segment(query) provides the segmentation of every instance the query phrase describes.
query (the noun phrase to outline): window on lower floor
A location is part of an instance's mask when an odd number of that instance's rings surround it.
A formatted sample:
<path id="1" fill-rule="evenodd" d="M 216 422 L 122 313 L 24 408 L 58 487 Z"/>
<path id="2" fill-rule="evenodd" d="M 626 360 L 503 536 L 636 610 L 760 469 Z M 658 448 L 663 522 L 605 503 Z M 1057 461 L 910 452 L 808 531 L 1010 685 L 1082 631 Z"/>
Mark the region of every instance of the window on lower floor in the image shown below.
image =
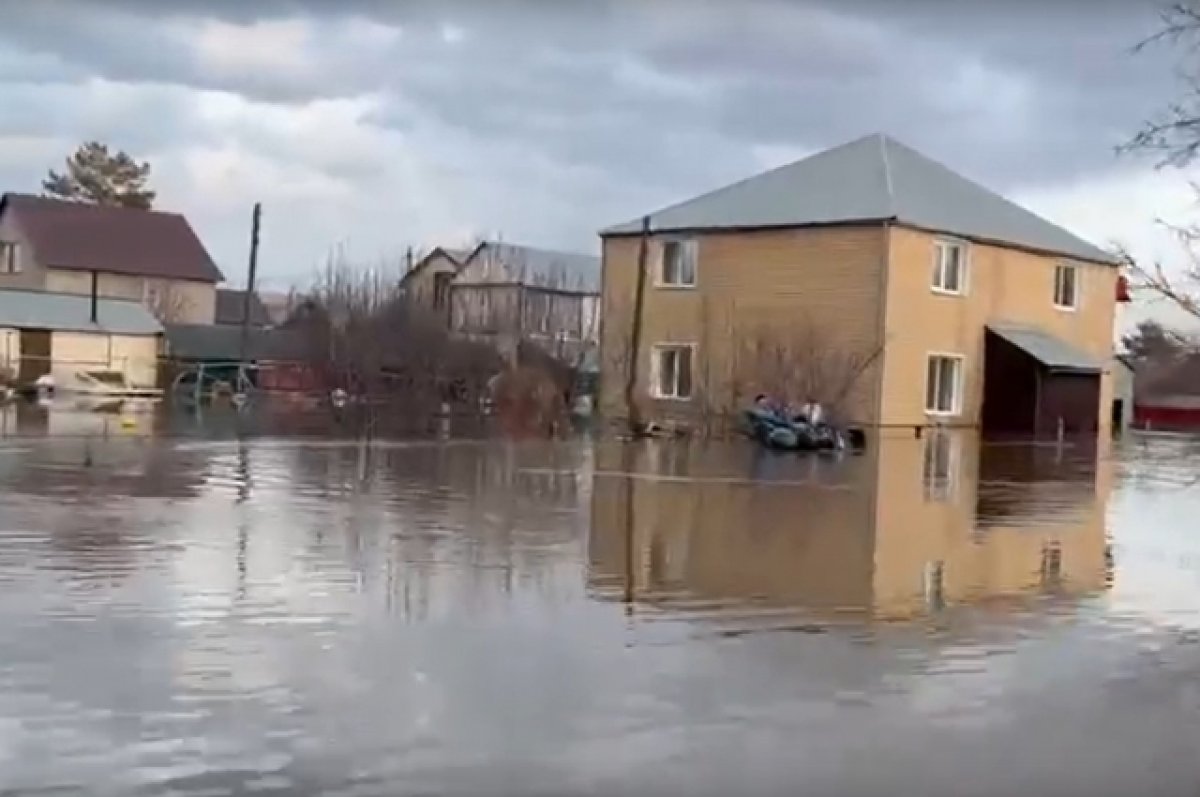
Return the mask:
<path id="1" fill-rule="evenodd" d="M 661 344 L 654 347 L 652 351 L 652 370 L 653 392 L 656 398 L 675 399 L 687 399 L 691 397 L 693 386 L 692 374 L 693 366 L 693 347 L 689 345 L 671 344 Z"/>
<path id="2" fill-rule="evenodd" d="M 962 389 L 963 357 L 956 355 L 935 354 L 928 357 L 925 404 L 927 413 L 939 415 L 953 415 L 961 412 L 962 398 Z"/>
<path id="3" fill-rule="evenodd" d="M 20 263 L 18 257 L 18 245 L 14 242 L 0 241 L 0 274 L 15 274 L 20 273 Z"/>

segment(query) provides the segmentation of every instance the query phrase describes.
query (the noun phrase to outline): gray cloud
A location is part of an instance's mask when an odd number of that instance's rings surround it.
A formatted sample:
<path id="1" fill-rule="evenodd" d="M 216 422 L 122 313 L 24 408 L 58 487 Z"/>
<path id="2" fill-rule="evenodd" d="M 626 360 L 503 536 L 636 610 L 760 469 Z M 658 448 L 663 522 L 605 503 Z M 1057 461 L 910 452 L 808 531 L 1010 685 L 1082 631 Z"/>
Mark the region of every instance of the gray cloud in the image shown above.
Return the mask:
<path id="1" fill-rule="evenodd" d="M 1113 148 L 1171 95 L 1169 52 L 1132 56 L 1129 48 L 1155 27 L 1154 6 L 1148 1 L 1024 4 L 971 0 L 954 4 L 924 0 L 685 2 L 559 2 L 436 0 L 419 4 L 363 0 L 258 0 L 252 3 L 44 0 L 7 7 L 0 35 L 0 135 L 113 138 L 129 149 L 155 151 L 196 142 L 218 145 L 223 134 L 265 157 L 303 159 L 308 166 L 378 196 L 396 172 L 377 163 L 394 155 L 422 163 L 424 201 L 403 205 L 413 214 L 459 215 L 464 226 L 511 229 L 540 239 L 594 246 L 590 231 L 764 168 L 761 152 L 816 150 L 874 131 L 887 131 L 970 176 L 1003 190 L 1058 184 L 1113 167 Z M 198 118 L 183 89 L 229 92 L 255 101 L 298 108 L 320 99 L 371 97 L 377 105 L 361 124 L 380 129 L 381 150 L 319 153 L 255 126 L 217 132 Z M 187 32 L 213 19 L 235 24 L 315 19 L 320 35 L 308 42 L 310 66 L 293 70 L 211 67 L 186 45 Z M 63 105 L 62 87 L 92 77 L 158 85 L 140 107 L 112 113 Z M 358 41 L 344 23 L 355 18 L 400 30 L 395 41 Z M 459 43 L 443 37 L 447 25 L 463 32 Z"/>

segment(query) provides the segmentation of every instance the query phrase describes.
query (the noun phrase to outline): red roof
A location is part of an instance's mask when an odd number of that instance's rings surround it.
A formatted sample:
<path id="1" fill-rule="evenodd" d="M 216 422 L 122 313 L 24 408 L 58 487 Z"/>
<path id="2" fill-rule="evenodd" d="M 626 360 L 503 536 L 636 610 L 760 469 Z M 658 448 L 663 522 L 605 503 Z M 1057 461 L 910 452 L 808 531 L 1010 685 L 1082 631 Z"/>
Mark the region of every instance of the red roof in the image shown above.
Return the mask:
<path id="1" fill-rule="evenodd" d="M 63 269 L 101 271 L 139 276 L 214 282 L 222 282 L 224 277 L 185 218 L 180 214 L 120 207 L 102 206 L 29 195 L 9 193 L 0 198 L 0 214 L 12 213 L 39 263 L 44 266 Z"/>

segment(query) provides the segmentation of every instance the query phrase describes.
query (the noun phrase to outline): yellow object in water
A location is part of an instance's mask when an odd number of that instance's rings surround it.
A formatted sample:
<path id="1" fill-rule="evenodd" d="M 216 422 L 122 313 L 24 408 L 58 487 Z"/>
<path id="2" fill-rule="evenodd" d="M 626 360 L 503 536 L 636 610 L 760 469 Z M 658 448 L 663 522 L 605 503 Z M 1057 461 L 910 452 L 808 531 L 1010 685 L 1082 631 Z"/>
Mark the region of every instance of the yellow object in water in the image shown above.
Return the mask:
<path id="1" fill-rule="evenodd" d="M 137 424 L 136 419 L 126 416 L 127 417 L 122 417 L 120 423 L 122 428 L 134 428 Z"/>

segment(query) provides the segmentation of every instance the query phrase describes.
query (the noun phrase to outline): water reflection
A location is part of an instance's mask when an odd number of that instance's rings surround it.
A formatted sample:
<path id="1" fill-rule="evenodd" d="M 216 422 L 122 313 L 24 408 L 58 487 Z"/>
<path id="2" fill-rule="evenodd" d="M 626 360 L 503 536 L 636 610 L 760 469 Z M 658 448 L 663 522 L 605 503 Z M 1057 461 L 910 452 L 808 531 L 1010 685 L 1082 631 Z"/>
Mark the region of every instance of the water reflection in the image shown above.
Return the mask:
<path id="1" fill-rule="evenodd" d="M 651 443 L 639 448 L 601 447 L 593 492 L 590 584 L 598 596 L 662 608 L 717 612 L 727 620 L 733 607 L 757 607 L 764 615 L 781 608 L 803 609 L 827 619 L 850 616 L 901 619 L 948 607 L 1045 596 L 1086 596 L 1106 587 L 1105 507 L 1109 488 L 1109 460 L 1091 447 L 982 446 L 977 438 L 961 433 L 934 433 L 921 439 L 884 437 L 863 456 L 833 460 L 785 458 L 751 451 L 746 466 L 739 466 L 728 447 Z"/>
<path id="2" fill-rule="evenodd" d="M 1184 475 L 1200 467 L 1200 454 L 1180 442 L 1131 438 L 1119 451 L 983 446 L 967 435 L 880 439 L 862 456 L 836 461 L 765 454 L 749 444 L 464 441 L 379 444 L 195 434 L 177 438 L 114 433 L 0 439 L 0 792 L 107 794 L 706 793 L 1004 794 L 1021 787 L 1053 793 L 1190 793 L 1200 771 L 1191 752 L 1200 730 L 1196 685 L 1199 558 L 1190 525 L 1200 502 Z M 1110 509 L 1114 553 L 1106 557 L 1106 504 Z"/>

